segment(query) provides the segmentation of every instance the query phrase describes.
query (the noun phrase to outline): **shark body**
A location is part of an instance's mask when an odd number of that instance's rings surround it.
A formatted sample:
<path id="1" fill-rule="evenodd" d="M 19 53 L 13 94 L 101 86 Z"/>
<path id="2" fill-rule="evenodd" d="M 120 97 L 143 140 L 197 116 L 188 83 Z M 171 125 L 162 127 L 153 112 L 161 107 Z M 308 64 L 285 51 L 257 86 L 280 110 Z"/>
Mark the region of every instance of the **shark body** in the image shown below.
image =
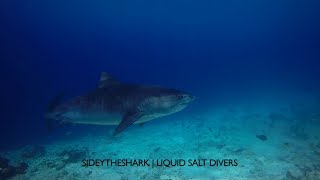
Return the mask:
<path id="1" fill-rule="evenodd" d="M 60 103 L 58 99 L 54 100 L 49 107 L 45 116 L 50 125 L 52 120 L 58 120 L 66 122 L 103 125 L 115 125 L 117 126 L 113 134 L 115 135 L 121 132 L 131 125 L 148 121 L 180 111 L 185 108 L 188 104 L 194 100 L 193 96 L 187 93 L 175 89 L 156 86 L 147 86 L 143 85 L 122 83 L 106 73 L 104 71 L 101 75 L 100 81 L 98 87 L 82 96 L 72 98 L 64 102 Z"/>

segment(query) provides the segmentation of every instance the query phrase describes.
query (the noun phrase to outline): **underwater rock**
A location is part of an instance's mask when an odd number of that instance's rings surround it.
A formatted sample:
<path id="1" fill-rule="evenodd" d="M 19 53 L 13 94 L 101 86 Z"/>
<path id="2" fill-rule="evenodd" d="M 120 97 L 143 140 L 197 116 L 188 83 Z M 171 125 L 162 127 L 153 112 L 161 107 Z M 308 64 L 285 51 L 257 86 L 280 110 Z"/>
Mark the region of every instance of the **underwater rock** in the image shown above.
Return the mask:
<path id="1" fill-rule="evenodd" d="M 9 178 L 16 176 L 18 174 L 24 174 L 26 171 L 28 167 L 28 164 L 24 163 L 24 162 L 22 163 L 18 166 L 17 167 L 9 165 L 9 160 L 4 158 L 1 158 L 0 156 L 0 180 L 8 179 Z"/>
<path id="2" fill-rule="evenodd" d="M 75 163 L 79 162 L 84 158 L 86 157 L 88 153 L 88 149 L 86 148 L 82 148 L 84 149 L 79 149 L 65 150 L 60 153 L 59 152 L 59 156 L 62 156 L 63 158 L 63 162 L 67 164 L 70 163 Z"/>
<path id="3" fill-rule="evenodd" d="M 3 169 L 7 167 L 8 167 L 9 161 L 10 160 L 0 157 L 0 168 Z"/>
<path id="4" fill-rule="evenodd" d="M 16 167 L 15 166 L 15 170 L 16 174 L 24 174 L 28 168 L 29 167 L 27 163 L 23 162 L 21 163 L 20 164 L 20 165 Z"/>
<path id="5" fill-rule="evenodd" d="M 1 169 L 0 174 L 0 180 L 2 180 L 10 178 L 14 176 L 15 176 L 15 169 L 14 167 L 9 165 L 8 167 Z"/>
<path id="6" fill-rule="evenodd" d="M 43 156 L 46 152 L 45 147 L 38 145 L 29 145 L 27 146 L 26 146 L 21 155 L 24 158 L 33 158 Z"/>
<path id="7" fill-rule="evenodd" d="M 256 138 L 261 139 L 259 140 L 266 141 L 268 139 L 267 136 L 263 135 L 256 135 Z"/>

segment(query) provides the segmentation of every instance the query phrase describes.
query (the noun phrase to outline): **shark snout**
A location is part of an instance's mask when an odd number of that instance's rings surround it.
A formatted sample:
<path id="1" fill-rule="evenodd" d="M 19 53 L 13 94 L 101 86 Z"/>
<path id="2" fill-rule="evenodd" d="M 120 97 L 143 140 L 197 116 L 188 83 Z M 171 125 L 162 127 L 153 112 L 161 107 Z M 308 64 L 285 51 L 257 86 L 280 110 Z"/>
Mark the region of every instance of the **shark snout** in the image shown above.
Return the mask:
<path id="1" fill-rule="evenodd" d="M 197 99 L 197 97 L 192 95 L 189 95 L 189 98 L 190 102 L 191 102 Z"/>
<path id="2" fill-rule="evenodd" d="M 195 100 L 197 98 L 195 96 L 188 94 L 184 94 L 183 97 L 183 102 L 185 103 L 189 103 Z"/>

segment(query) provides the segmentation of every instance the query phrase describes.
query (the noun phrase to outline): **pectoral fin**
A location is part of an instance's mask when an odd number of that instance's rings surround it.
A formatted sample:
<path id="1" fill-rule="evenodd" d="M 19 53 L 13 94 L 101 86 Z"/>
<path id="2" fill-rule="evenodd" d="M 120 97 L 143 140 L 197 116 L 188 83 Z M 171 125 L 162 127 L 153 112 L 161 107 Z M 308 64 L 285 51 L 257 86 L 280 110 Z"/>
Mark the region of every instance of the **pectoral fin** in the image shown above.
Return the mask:
<path id="1" fill-rule="evenodd" d="M 139 126 L 142 127 L 143 127 L 145 123 L 139 123 Z"/>
<path id="2" fill-rule="evenodd" d="M 131 125 L 135 122 L 139 120 L 144 114 L 141 112 L 135 112 L 131 113 L 126 113 L 119 125 L 117 126 L 113 134 L 114 136 L 118 134 Z"/>

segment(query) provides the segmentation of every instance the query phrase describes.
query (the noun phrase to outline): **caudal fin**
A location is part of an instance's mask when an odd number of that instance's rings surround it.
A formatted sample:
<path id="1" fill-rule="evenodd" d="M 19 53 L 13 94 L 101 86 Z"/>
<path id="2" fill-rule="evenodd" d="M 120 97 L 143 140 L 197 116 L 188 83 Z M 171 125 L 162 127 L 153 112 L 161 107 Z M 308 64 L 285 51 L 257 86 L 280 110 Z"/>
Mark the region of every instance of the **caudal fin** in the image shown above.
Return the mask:
<path id="1" fill-rule="evenodd" d="M 64 93 L 61 93 L 58 95 L 49 102 L 47 109 L 47 113 L 52 111 L 61 103 L 61 99 L 64 97 Z"/>
<path id="2" fill-rule="evenodd" d="M 49 114 L 53 112 L 52 111 L 61 103 L 61 99 L 65 96 L 63 95 L 65 94 L 61 93 L 58 95 L 53 99 L 49 102 L 45 115 L 45 120 L 47 128 L 47 129 L 49 133 L 52 132 L 53 128 L 53 125 L 54 119 L 50 117 L 49 118 Z"/>

